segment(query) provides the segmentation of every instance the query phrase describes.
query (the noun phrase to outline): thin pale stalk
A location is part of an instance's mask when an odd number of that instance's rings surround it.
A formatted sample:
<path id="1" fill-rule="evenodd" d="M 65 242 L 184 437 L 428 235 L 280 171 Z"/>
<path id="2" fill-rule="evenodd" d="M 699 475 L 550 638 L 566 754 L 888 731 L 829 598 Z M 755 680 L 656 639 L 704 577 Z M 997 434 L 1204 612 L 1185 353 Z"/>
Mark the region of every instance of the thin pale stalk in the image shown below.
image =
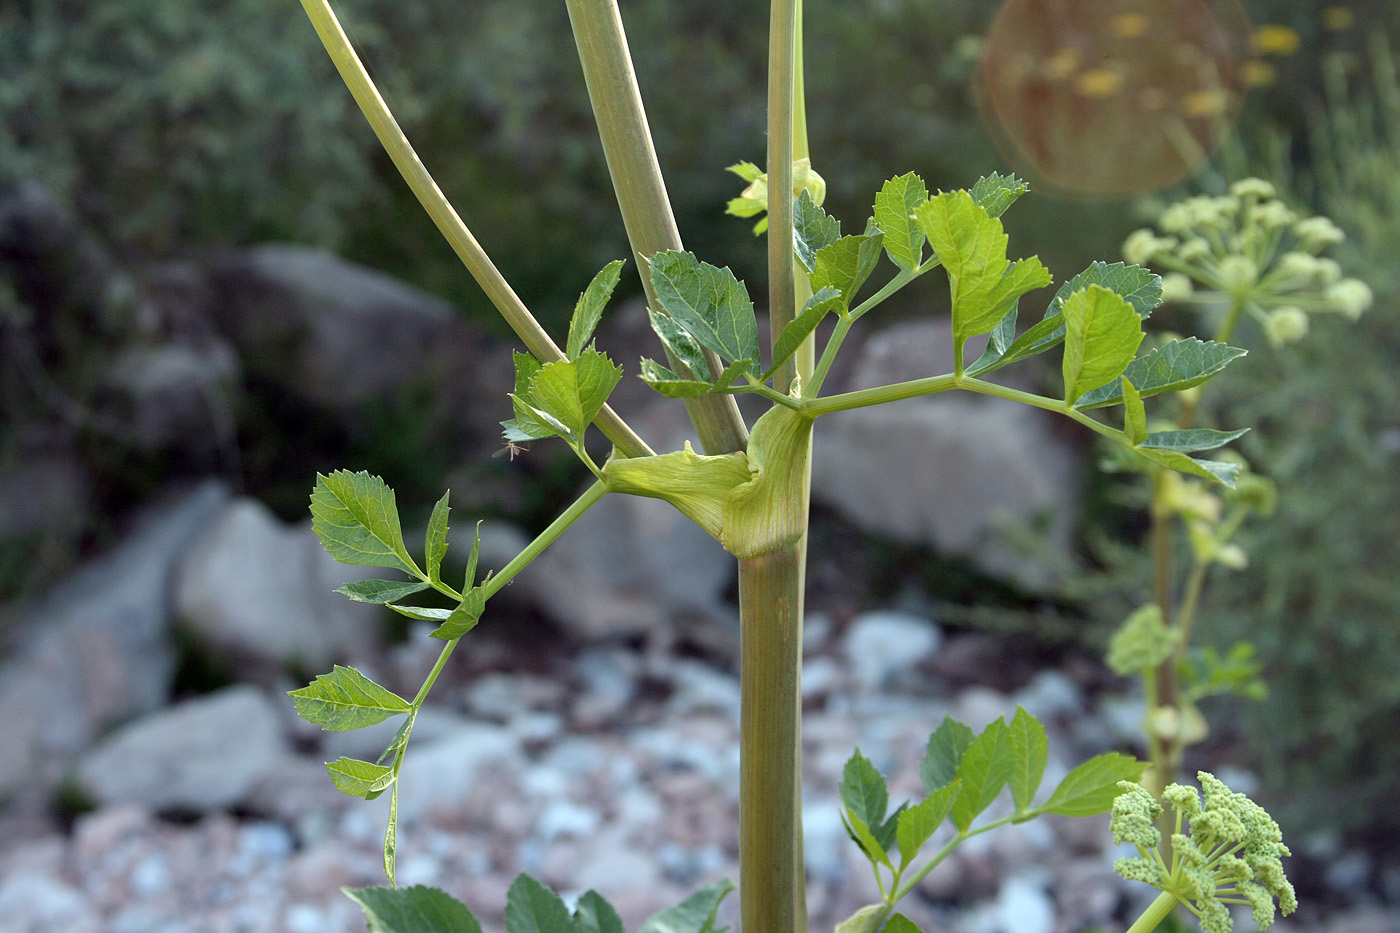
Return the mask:
<path id="1" fill-rule="evenodd" d="M 565 359 L 563 354 L 510 287 L 440 189 L 415 152 L 380 95 L 326 0 L 302 0 L 302 5 L 346 85 L 386 151 L 416 197 L 479 286 L 532 354 L 545 363 Z M 653 451 L 606 405 L 594 422 L 624 455 L 631 457 L 652 455 Z"/>
<path id="2" fill-rule="evenodd" d="M 800 800 L 795 792 L 800 730 L 798 696 L 800 685 L 803 549 L 796 544 L 740 563 L 741 671 L 740 883 L 741 929 L 778 933 L 799 932 L 799 903 L 803 889 L 794 848 L 800 836 Z"/>
<path id="3" fill-rule="evenodd" d="M 1135 921 L 1125 933 L 1150 933 L 1158 927 L 1172 911 L 1180 900 L 1174 895 L 1163 891 Z"/>
<path id="4" fill-rule="evenodd" d="M 652 308 L 659 308 L 645 261 L 658 252 L 683 248 L 655 151 L 616 0 L 567 0 L 568 12 L 609 171 L 642 283 Z M 714 395 L 684 400 L 704 451 L 712 455 L 744 450 L 747 433 L 733 396 Z M 711 378 L 719 375 L 723 366 L 714 354 L 705 350 Z M 682 365 L 667 353 L 673 369 Z"/>
<path id="5" fill-rule="evenodd" d="M 768 173 L 768 249 L 770 333 L 775 346 L 783 328 L 795 318 L 793 202 L 793 125 L 798 7 L 797 0 L 774 0 L 771 7 L 769 56 L 767 169 Z M 798 370 L 795 357 L 779 367 L 774 377 L 774 387 L 780 392 L 789 392 Z"/>

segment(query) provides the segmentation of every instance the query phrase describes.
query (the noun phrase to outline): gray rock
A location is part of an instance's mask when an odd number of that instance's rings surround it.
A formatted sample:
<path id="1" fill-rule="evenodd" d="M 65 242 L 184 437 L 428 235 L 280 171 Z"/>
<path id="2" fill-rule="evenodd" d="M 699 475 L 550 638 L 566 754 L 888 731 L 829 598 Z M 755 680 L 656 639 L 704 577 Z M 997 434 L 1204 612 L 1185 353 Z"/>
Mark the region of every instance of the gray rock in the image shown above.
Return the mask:
<path id="1" fill-rule="evenodd" d="M 509 405 L 502 395 L 511 386 L 511 361 L 485 333 L 463 321 L 448 303 L 384 274 L 345 261 L 325 252 L 284 244 L 270 244 L 229 255 L 210 265 L 206 272 L 213 299 L 213 315 L 221 332 L 233 341 L 248 369 L 311 404 L 356 422 L 365 404 L 404 401 L 406 391 L 432 385 L 437 400 L 486 444 L 499 445 L 499 419 L 508 417 Z M 482 405 L 482 398 L 501 399 L 498 405 Z"/>
<path id="2" fill-rule="evenodd" d="M 1050 586 L 1063 566 L 1078 506 L 1079 448 L 1049 414 L 1007 401 L 964 393 L 947 393 L 823 418 L 813 450 L 813 496 L 865 531 L 970 559 L 982 570 L 1036 590 Z M 929 361 L 948 340 L 946 323 L 922 322 L 893 326 L 865 343 L 846 389 L 884 384 L 940 373 Z"/>
<path id="3" fill-rule="evenodd" d="M 851 665 L 857 683 L 866 690 L 875 690 L 909 669 L 924 657 L 936 651 L 942 637 L 941 631 L 931 620 L 898 612 L 875 611 L 861 614 L 853 620 L 842 638 L 843 649 Z"/>
<path id="4" fill-rule="evenodd" d="M 0 913 L 6 933 L 49 933 L 60 929 L 68 933 L 96 933 L 102 928 L 100 916 L 81 891 L 61 881 L 40 873 L 20 871 L 0 882 Z"/>
<path id="5" fill-rule="evenodd" d="M 232 502 L 191 548 L 181 562 L 176 580 L 175 605 L 181 624 L 201 645 L 234 663 L 240 675 L 253 678 L 273 677 L 290 663 L 299 663 L 318 670 L 374 643 L 382 609 L 350 601 L 332 591 L 345 582 L 387 572 L 338 564 L 325 553 L 307 521 L 289 527 L 253 498 Z"/>
<path id="6" fill-rule="evenodd" d="M 74 756 L 89 746 L 105 727 L 160 707 L 168 698 L 176 655 L 170 637 L 170 590 L 175 560 L 228 499 L 225 486 L 211 481 L 142 516 L 121 544 L 77 572 L 49 596 L 14 612 L 25 624 L 0 673 L 0 748 L 0 796 L 36 780 L 42 785 L 59 778 Z"/>
<path id="7" fill-rule="evenodd" d="M 222 445 L 236 445 L 232 395 L 239 378 L 238 360 L 231 346 L 215 337 L 194 343 L 168 343 L 151 346 L 131 345 L 116 354 L 104 376 L 104 385 L 122 411 L 122 419 L 132 442 L 147 448 L 177 447 L 216 450 Z"/>
<path id="8" fill-rule="evenodd" d="M 0 465 L 0 540 L 14 536 L 39 532 L 54 536 L 77 534 L 89 509 L 91 483 L 75 451 L 59 449 L 34 451 L 23 449 L 17 461 Z"/>
<path id="9" fill-rule="evenodd" d="M 245 801 L 258 784 L 274 773 L 290 753 L 280 727 L 275 701 L 253 686 L 230 687 L 153 714 L 116 731 L 79 762 L 78 775 L 85 792 L 102 804 L 136 802 L 157 809 L 204 811 L 235 806 Z"/>
<path id="10" fill-rule="evenodd" d="M 716 542 L 664 501 L 616 494 L 593 507 L 516 579 L 516 583 L 561 626 L 585 639 L 646 634 L 666 625 L 682 625 L 695 619 L 712 620 L 733 615 L 720 600 L 735 572 L 735 561 Z"/>
<path id="11" fill-rule="evenodd" d="M 1009 877 L 1002 884 L 998 893 L 995 908 L 999 930 L 1003 933 L 1052 933 L 1056 917 L 1054 902 L 1046 891 L 1044 883 L 1030 872 Z"/>

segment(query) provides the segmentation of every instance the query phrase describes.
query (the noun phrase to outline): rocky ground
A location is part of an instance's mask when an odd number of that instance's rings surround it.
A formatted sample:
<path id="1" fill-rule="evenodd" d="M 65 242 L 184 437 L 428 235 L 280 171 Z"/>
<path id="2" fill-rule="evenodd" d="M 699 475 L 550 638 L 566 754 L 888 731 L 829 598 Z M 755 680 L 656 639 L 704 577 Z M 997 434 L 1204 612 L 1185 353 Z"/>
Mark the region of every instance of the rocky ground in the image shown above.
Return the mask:
<path id="1" fill-rule="evenodd" d="M 598 889 L 612 900 L 630 927 L 714 879 L 737 874 L 738 682 L 727 665 L 684 651 L 612 646 L 552 648 L 536 639 L 484 640 L 448 673 L 415 735 L 402 778 L 399 883 L 440 885 L 470 903 L 488 930 L 501 930 L 505 890 L 516 872 L 529 871 L 564 892 Z M 81 758 L 76 775 L 95 805 L 65 826 L 38 807 L 8 806 L 0 830 L 0 929 L 8 933 L 333 933 L 365 929 L 340 887 L 383 883 L 380 855 L 386 801 L 366 803 L 335 793 L 318 763 L 342 754 L 374 757 L 388 733 L 321 735 L 295 719 L 279 690 L 243 684 L 178 703 L 114 732 Z M 1073 671 L 1041 671 L 1011 690 L 969 684 L 967 671 L 1003 662 L 1015 645 L 977 634 L 944 635 L 926 615 L 872 611 L 843 623 L 817 614 L 809 625 L 804 756 L 807 784 L 804 824 L 813 930 L 827 929 L 877 895 L 867 869 L 840 825 L 836 789 L 844 761 L 856 746 L 892 776 L 892 799 L 918 792 L 917 766 L 928 734 L 946 712 L 977 727 L 1024 704 L 1051 728 L 1050 784 L 1084 756 L 1131 737 L 1136 712 L 1114 694 L 1088 692 Z M 1004 828 L 967 843 L 904 904 L 924 930 L 966 933 L 1058 933 L 1121 928 L 1150 892 L 1116 878 L 1105 819 L 1053 819 Z M 1364 903 L 1371 878 L 1397 883 L 1395 866 L 1374 866 L 1357 852 L 1343 853 L 1322 885 L 1299 879 L 1335 910 L 1313 905 L 1275 930 L 1357 933 L 1400 929 L 1400 913 Z M 390 684 L 411 681 L 431 659 L 427 638 L 402 645 L 375 673 Z M 1250 775 L 1221 773 L 1243 789 Z"/>

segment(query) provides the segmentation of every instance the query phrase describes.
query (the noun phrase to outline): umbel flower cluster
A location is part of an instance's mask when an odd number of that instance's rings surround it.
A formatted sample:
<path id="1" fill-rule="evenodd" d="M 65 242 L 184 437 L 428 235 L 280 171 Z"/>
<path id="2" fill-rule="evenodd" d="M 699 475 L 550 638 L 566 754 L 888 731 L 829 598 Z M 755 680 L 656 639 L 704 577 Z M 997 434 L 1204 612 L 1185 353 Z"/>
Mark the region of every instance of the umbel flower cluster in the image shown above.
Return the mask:
<path id="1" fill-rule="evenodd" d="M 1125 878 L 1146 883 L 1173 896 L 1199 917 L 1203 933 L 1230 933 L 1234 928 L 1228 905 L 1248 905 L 1260 929 L 1268 929 L 1275 917 L 1274 899 L 1283 915 L 1291 914 L 1298 906 L 1293 888 L 1283 873 L 1281 858 L 1292 854 L 1282 841 L 1279 827 L 1264 809 L 1206 772 L 1197 772 L 1205 801 L 1194 788 L 1172 783 L 1163 792 L 1163 799 L 1175 812 L 1175 830 L 1171 838 L 1172 853 L 1170 866 L 1160 854 L 1161 834 L 1156 825 L 1165 808 L 1137 783 L 1119 782 L 1121 793 L 1114 801 L 1110 825 L 1115 842 L 1134 844 L 1140 856 L 1118 859 L 1114 869 Z"/>
<path id="2" fill-rule="evenodd" d="M 1369 286 L 1356 278 L 1344 278 L 1337 262 L 1320 254 L 1346 237 L 1332 221 L 1322 216 L 1303 217 L 1276 197 L 1274 186 L 1260 178 L 1248 178 L 1235 183 L 1223 197 L 1197 196 L 1172 204 L 1158 220 L 1163 236 L 1151 229 L 1138 229 L 1126 239 L 1122 251 L 1127 262 L 1142 265 L 1151 264 L 1170 271 L 1163 275 L 1163 299 L 1226 309 L 1220 332 L 1227 336 L 1243 312 L 1257 320 L 1274 346 L 1296 341 L 1307 335 L 1310 313 L 1335 313 L 1354 320 L 1373 302 Z"/>

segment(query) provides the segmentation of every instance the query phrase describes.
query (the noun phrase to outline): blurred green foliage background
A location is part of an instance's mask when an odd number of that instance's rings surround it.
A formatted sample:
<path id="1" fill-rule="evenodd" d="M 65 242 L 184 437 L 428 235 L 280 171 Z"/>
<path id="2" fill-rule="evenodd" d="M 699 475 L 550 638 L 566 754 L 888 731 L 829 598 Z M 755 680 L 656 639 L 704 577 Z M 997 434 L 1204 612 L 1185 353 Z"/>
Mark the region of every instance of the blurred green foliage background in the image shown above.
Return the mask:
<path id="1" fill-rule="evenodd" d="M 1281 510 L 1249 530 L 1250 568 L 1215 581 L 1203 610 L 1203 639 L 1222 645 L 1243 636 L 1259 643 L 1272 691 L 1268 702 L 1235 709 L 1251 754 L 1305 825 L 1397 832 L 1400 748 L 1393 729 L 1400 706 L 1400 334 L 1400 90 L 1386 37 L 1400 45 L 1400 10 L 1380 0 L 1327 5 L 1301 0 L 1247 3 L 1253 21 L 1289 27 L 1298 49 L 1268 56 L 1233 131 L 1211 163 L 1172 190 L 1112 201 L 1030 196 L 1007 220 L 1018 251 L 1038 253 L 1060 278 L 1095 258 L 1114 258 L 1124 235 L 1178 194 L 1220 189 L 1248 171 L 1265 175 L 1298 205 L 1328 215 L 1349 234 L 1342 263 L 1376 290 L 1376 306 L 1356 325 L 1324 321 L 1304 343 L 1272 352 L 1253 334 L 1255 352 L 1212 389 L 1212 414 L 1222 422 L 1258 425 L 1241 449 L 1279 483 Z M 494 329 L 496 319 L 385 160 L 293 0 L 232 0 L 214 5 L 123 0 L 9 0 L 0 7 L 0 188 L 42 180 L 120 260 L 133 265 L 274 239 L 323 246 L 435 292 Z M 342 0 L 336 5 L 376 79 L 429 168 L 521 296 L 556 331 L 592 272 L 628 251 L 594 130 L 562 2 L 521 4 L 516 0 Z M 981 119 L 976 90 L 977 49 L 997 7 L 978 0 L 808 0 L 807 65 L 812 151 L 829 187 L 828 211 L 856 223 L 884 177 L 914 169 L 936 187 L 957 187 L 1008 163 Z M 765 10 L 744 0 L 627 0 L 622 8 L 664 170 L 688 249 L 759 282 L 764 249 L 722 207 L 738 191 L 724 165 L 763 158 Z M 1117 506 L 1131 477 L 1101 483 L 1085 523 L 1097 570 L 1065 595 L 1092 643 L 1143 593 L 1147 570 L 1135 546 L 1142 516 Z M 160 465 L 108 456 L 107 472 L 159 471 Z M 431 450 L 395 450 L 393 460 L 433 462 Z M 415 432 L 404 443 L 431 446 L 431 434 Z"/>

